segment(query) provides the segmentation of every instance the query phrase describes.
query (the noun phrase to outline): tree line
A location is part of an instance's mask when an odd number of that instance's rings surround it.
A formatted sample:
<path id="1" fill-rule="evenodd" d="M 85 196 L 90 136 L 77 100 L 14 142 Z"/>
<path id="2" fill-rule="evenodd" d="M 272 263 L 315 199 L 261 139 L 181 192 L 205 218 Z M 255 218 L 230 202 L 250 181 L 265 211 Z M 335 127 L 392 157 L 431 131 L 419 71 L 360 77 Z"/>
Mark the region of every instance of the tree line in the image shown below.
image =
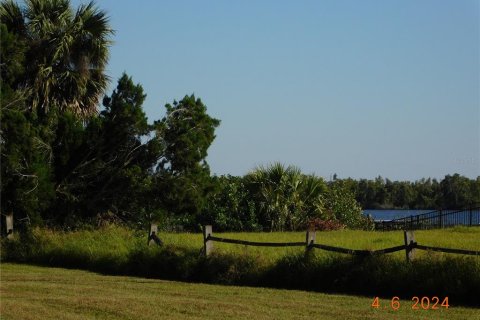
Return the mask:
<path id="1" fill-rule="evenodd" d="M 439 183 L 431 179 L 419 182 L 393 182 L 379 178 L 373 181 L 345 179 L 327 182 L 319 176 L 303 174 L 298 168 L 277 163 L 254 169 L 244 176 L 212 176 L 206 159 L 220 121 L 208 115 L 207 108 L 200 98 L 188 95 L 165 106 L 163 118 L 149 122 L 142 107 L 146 96 L 143 87 L 126 74 L 122 75 L 112 93 L 104 94 L 109 80 L 105 72 L 113 35 L 107 14 L 91 3 L 74 9 L 68 0 L 26 0 L 23 5 L 7 0 L 0 4 L 1 30 L 1 141 L 1 214 L 13 214 L 16 221 L 30 224 L 72 228 L 112 221 L 142 228 L 155 220 L 165 229 L 179 228 L 197 230 L 205 223 L 214 223 L 216 230 L 298 230 L 310 223 L 325 229 L 348 227 L 353 228 L 370 228 L 373 223 L 362 215 L 362 208 L 381 207 L 408 207 L 459 206 L 478 201 L 479 179 L 473 181 L 457 175 L 448 176 Z"/>
<path id="2" fill-rule="evenodd" d="M 346 179 L 338 179 L 334 175 L 334 181 L 341 183 L 351 192 L 355 195 L 355 198 L 364 209 L 460 209 L 475 206 L 480 206 L 480 176 L 475 179 L 471 179 L 457 174 L 447 175 L 439 181 L 437 179 L 423 178 L 414 182 L 406 181 L 391 181 L 380 176 L 372 180 L 363 179 L 355 180 L 350 178 Z"/>

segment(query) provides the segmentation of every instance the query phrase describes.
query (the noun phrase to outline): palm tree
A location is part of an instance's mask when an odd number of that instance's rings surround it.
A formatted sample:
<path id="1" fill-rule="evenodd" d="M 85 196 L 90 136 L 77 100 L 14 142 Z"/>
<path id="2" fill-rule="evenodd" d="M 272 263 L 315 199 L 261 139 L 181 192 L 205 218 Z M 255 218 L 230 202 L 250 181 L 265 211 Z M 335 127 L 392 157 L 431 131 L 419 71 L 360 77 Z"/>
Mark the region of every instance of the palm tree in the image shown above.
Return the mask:
<path id="1" fill-rule="evenodd" d="M 323 179 L 314 175 L 305 175 L 302 180 L 302 184 L 300 194 L 302 195 L 303 203 L 303 215 L 303 222 L 307 222 L 309 220 L 313 218 L 320 218 L 331 219 L 327 215 L 327 211 L 325 207 L 325 196 L 327 192 L 327 186 Z"/>
<path id="2" fill-rule="evenodd" d="M 326 217 L 325 198 L 327 191 L 327 186 L 323 179 L 313 175 L 306 175 L 301 173 L 300 169 L 294 166 L 285 166 L 280 163 L 274 163 L 266 167 L 260 166 L 255 169 L 246 175 L 246 183 L 251 195 L 257 206 L 260 216 L 261 223 L 270 231 L 297 230 L 301 227 L 305 226 L 309 219 L 317 217 Z"/>
<path id="3" fill-rule="evenodd" d="M 23 8 L 11 0 L 6 0 L 0 4 L 0 18 L 10 32 L 16 33 L 27 44 L 25 74 L 18 88 L 31 88 L 29 100 L 31 109 L 40 109 L 47 112 L 49 108 L 53 107 L 63 111 L 68 110 L 83 117 L 93 114 L 97 111 L 97 105 L 107 86 L 108 78 L 105 74 L 105 69 L 108 59 L 108 49 L 111 43 L 110 38 L 113 32 L 109 25 L 108 17 L 91 2 L 86 5 L 81 5 L 75 12 L 72 8 L 69 0 L 26 0 Z"/>
<path id="4" fill-rule="evenodd" d="M 247 183 L 250 187 L 261 214 L 264 225 L 268 225 L 269 231 L 280 230 L 284 230 L 285 227 L 292 229 L 299 219 L 296 215 L 298 211 L 299 203 L 302 199 L 298 192 L 299 192 L 301 184 L 301 171 L 296 167 L 290 166 L 286 167 L 280 163 L 275 163 L 265 168 L 261 166 L 249 173 L 246 177 Z"/>

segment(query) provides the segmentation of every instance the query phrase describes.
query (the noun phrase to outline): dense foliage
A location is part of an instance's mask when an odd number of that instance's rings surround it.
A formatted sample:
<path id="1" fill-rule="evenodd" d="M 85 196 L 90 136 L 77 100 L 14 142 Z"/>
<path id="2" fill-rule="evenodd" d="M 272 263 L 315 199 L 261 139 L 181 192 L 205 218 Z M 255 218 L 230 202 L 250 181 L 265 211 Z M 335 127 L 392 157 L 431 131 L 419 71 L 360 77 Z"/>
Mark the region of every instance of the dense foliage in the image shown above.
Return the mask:
<path id="1" fill-rule="evenodd" d="M 305 175 L 295 166 L 285 166 L 279 163 L 275 163 L 269 166 L 256 168 L 243 177 L 228 176 L 214 177 L 216 190 L 209 196 L 206 216 L 207 220 L 214 224 L 216 230 L 223 231 L 230 230 L 247 231 L 266 230 L 270 231 L 303 230 L 312 223 L 318 226 L 323 225 L 329 225 L 333 229 L 338 229 L 346 226 L 352 228 L 371 228 L 371 221 L 362 215 L 362 209 L 355 200 L 352 193 L 339 183 L 328 184 L 320 177 L 313 175 Z"/>
<path id="2" fill-rule="evenodd" d="M 163 154 L 158 165 L 158 169 L 155 175 L 155 193 L 161 196 L 161 207 L 164 212 L 163 218 L 182 217 L 177 223 L 190 228 L 200 227 L 200 224 L 207 221 L 202 221 L 202 213 L 206 206 L 207 195 L 212 192 L 213 188 L 209 167 L 206 161 L 208 149 L 215 137 L 215 128 L 219 125 L 220 121 L 208 115 L 206 107 L 200 99 L 192 95 L 185 97 L 178 102 L 166 105 L 166 116 L 160 121 L 154 123 L 157 138 L 162 141 L 163 149 Z"/>
<path id="3" fill-rule="evenodd" d="M 457 174 L 447 175 L 440 181 L 433 179 L 423 179 L 412 182 L 406 181 L 393 181 L 379 177 L 373 180 L 361 179 L 357 181 L 350 178 L 346 179 L 336 179 L 333 181 L 340 181 L 354 194 L 356 199 L 364 209 L 391 209 L 395 208 L 402 209 L 434 209 L 439 208 L 454 209 L 480 205 L 480 176 L 475 179 L 471 179 Z"/>
<path id="4" fill-rule="evenodd" d="M 107 219 L 143 227 L 156 219 L 163 228 L 198 230 L 202 224 L 213 224 L 217 230 L 262 230 L 275 231 L 304 229 L 309 222 L 327 228 L 367 228 L 372 225 L 361 215 L 361 208 L 442 208 L 463 207 L 480 202 L 480 177 L 474 181 L 456 174 L 439 181 L 427 179 L 414 182 L 392 182 L 379 177 L 373 181 L 348 179 L 325 182 L 322 178 L 304 174 L 297 168 L 276 163 L 254 169 L 243 177 L 212 176 L 206 159 L 220 121 L 210 116 L 204 103 L 197 97 L 190 95 L 165 106 L 165 117 L 149 123 L 143 108 L 145 94 L 142 87 L 125 74 L 119 79 L 115 90 L 109 95 L 104 94 L 109 80 L 105 73 L 112 32 L 106 14 L 90 3 L 74 9 L 68 0 L 27 0 L 21 6 L 10 0 L 4 0 L 0 4 L 1 58 L 1 131 L 1 214 L 14 214 L 16 222 L 26 222 L 71 228 L 86 223 L 101 223 Z M 97 104 L 103 95 L 103 108 Z"/>
<path id="5" fill-rule="evenodd" d="M 230 216 L 230 226 L 243 225 L 254 230 L 258 225 L 264 230 L 276 231 L 304 229 L 312 220 L 319 219 L 326 221 L 338 221 L 351 228 L 364 227 L 368 226 L 368 220 L 363 217 L 360 206 L 355 201 L 352 194 L 341 185 L 336 183 L 328 185 L 323 179 L 314 175 L 304 175 L 299 168 L 292 166 L 285 166 L 279 163 L 275 163 L 266 167 L 258 167 L 242 178 L 224 177 L 229 183 L 225 184 L 226 189 L 218 191 L 211 200 L 217 212 L 224 212 L 233 208 L 236 213 Z M 233 190 L 243 190 L 235 195 L 244 198 L 233 201 L 224 201 L 230 197 Z M 244 217 L 236 222 L 237 217 Z"/>

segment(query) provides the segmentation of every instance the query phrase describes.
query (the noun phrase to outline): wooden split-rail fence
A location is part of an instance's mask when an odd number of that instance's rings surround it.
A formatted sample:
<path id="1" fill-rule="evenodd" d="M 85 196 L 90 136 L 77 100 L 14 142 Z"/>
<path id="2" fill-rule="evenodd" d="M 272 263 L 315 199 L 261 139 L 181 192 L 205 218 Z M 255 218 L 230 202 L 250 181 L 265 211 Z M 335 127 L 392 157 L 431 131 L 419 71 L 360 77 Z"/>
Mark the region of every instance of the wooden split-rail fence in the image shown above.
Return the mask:
<path id="1" fill-rule="evenodd" d="M 405 250 L 407 261 L 413 261 L 416 249 L 429 251 L 476 256 L 480 257 L 480 251 L 450 248 L 427 246 L 418 244 L 415 239 L 413 230 L 404 231 L 404 244 L 397 246 L 382 249 L 372 250 L 352 249 L 321 244 L 316 244 L 316 231 L 312 228 L 307 229 L 305 242 L 258 242 L 242 240 L 217 237 L 213 235 L 213 230 L 211 225 L 206 225 L 203 229 L 203 234 L 204 244 L 203 251 L 206 256 L 210 255 L 214 249 L 213 242 L 218 242 L 250 246 L 273 247 L 285 247 L 304 246 L 307 252 L 315 248 L 327 251 L 353 255 L 356 256 L 368 256 L 386 254 L 395 252 Z M 152 224 L 149 232 L 148 243 L 150 245 L 155 244 L 162 245 L 162 242 L 158 236 L 158 228 L 157 224 Z M 6 218 L 7 240 L 13 237 L 13 215 L 7 215 Z"/>
<path id="2" fill-rule="evenodd" d="M 203 227 L 204 253 L 208 257 L 214 250 L 214 242 L 228 243 L 233 244 L 249 246 L 274 247 L 286 247 L 303 246 L 308 251 L 314 249 L 318 249 L 357 256 L 368 256 L 386 254 L 395 252 L 405 250 L 407 262 L 414 259 L 416 250 L 423 250 L 476 256 L 480 257 L 480 251 L 459 249 L 428 246 L 418 244 L 415 240 L 414 231 L 404 231 L 404 244 L 398 246 L 375 250 L 366 250 L 352 249 L 321 244 L 316 243 L 316 231 L 313 229 L 308 229 L 306 233 L 306 242 L 256 242 L 243 240 L 223 238 L 214 236 L 211 224 Z"/>

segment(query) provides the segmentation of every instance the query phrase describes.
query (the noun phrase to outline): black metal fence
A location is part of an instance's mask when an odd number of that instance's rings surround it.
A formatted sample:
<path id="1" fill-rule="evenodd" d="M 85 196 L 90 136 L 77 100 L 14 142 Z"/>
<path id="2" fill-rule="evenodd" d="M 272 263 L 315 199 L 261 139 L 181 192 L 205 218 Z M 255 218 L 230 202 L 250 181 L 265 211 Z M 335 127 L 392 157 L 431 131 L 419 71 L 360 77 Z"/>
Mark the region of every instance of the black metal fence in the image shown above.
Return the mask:
<path id="1" fill-rule="evenodd" d="M 417 215 L 385 221 L 375 221 L 375 228 L 378 230 L 382 230 L 386 231 L 391 230 L 413 230 L 430 229 L 451 227 L 459 225 L 470 226 L 480 226 L 480 207 L 472 207 L 467 209 L 443 210 L 437 210 Z"/>

